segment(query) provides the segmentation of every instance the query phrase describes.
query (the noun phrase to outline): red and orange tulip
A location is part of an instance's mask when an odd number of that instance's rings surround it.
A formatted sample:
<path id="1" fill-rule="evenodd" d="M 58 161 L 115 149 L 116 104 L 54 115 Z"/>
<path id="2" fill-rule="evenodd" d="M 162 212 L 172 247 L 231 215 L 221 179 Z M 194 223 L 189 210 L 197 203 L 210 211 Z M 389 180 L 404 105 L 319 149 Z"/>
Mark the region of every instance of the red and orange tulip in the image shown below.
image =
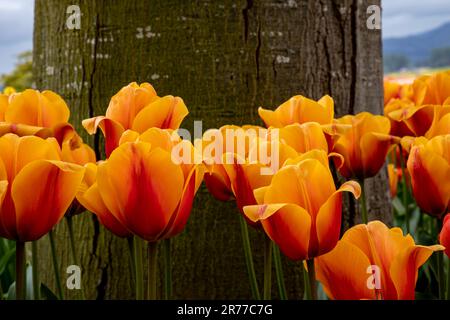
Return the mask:
<path id="1" fill-rule="evenodd" d="M 436 105 L 450 105 L 450 71 L 443 71 L 430 76 L 422 76 L 416 79 L 413 84 L 403 88 L 402 92 L 396 97 L 393 95 L 385 105 L 384 113 L 391 121 L 391 134 L 402 137 L 407 135 L 414 136 L 422 136 L 429 130 L 433 121 L 434 109 Z M 389 93 L 394 89 L 388 84 L 387 95 L 389 98 Z"/>
<path id="2" fill-rule="evenodd" d="M 416 245 L 411 235 L 404 236 L 401 228 L 389 228 L 381 222 L 373 221 L 365 225 L 357 225 L 347 231 L 332 251 L 315 259 L 317 279 L 322 283 L 328 298 L 342 300 L 371 299 L 402 300 L 415 298 L 415 286 L 417 279 L 419 267 L 424 264 L 434 251 L 445 249 L 441 245 L 427 246 Z"/>
<path id="3" fill-rule="evenodd" d="M 336 163 L 340 173 L 347 178 L 356 178 L 360 180 L 375 176 L 384 164 L 388 152 L 392 145 L 396 141 L 393 136 L 389 135 L 390 127 L 390 121 L 385 117 L 371 114 L 367 112 L 363 112 L 356 115 L 348 115 L 334 121 L 336 122 L 327 128 L 333 137 L 333 142 L 332 151 L 342 155 L 344 159 L 344 163 Z M 339 158 L 334 161 L 341 161 Z"/>
<path id="4" fill-rule="evenodd" d="M 260 107 L 258 110 L 259 115 L 266 125 L 268 127 L 276 127 L 278 128 L 286 126 L 290 124 L 298 123 L 300 124 L 308 122 L 317 122 L 320 124 L 329 124 L 333 121 L 334 115 L 334 101 L 330 96 L 326 95 L 316 102 L 303 96 L 298 95 L 291 98 L 282 104 L 274 111 L 268 110 Z"/>
<path id="5" fill-rule="evenodd" d="M 425 105 L 415 106 L 412 102 L 400 100 L 394 100 L 384 108 L 384 113 L 386 117 L 388 117 L 391 123 L 391 129 L 390 133 L 395 136 L 401 137 L 408 136 L 422 136 L 428 131 L 433 121 L 433 105 Z"/>
<path id="6" fill-rule="evenodd" d="M 279 246 L 281 251 L 292 260 L 304 260 L 319 256 L 333 249 L 339 239 L 341 225 L 342 203 L 342 192 L 350 192 L 357 198 L 360 194 L 360 187 L 358 183 L 351 181 L 344 183 L 337 191 L 328 164 L 328 158 L 326 153 L 318 149 L 304 154 L 293 160 L 289 160 L 286 166 L 280 169 L 274 176 L 269 186 L 255 190 L 254 194 L 258 204 L 244 207 L 244 214 L 253 222 L 260 222 L 268 236 Z"/>
<path id="7" fill-rule="evenodd" d="M 180 140 L 173 140 L 173 134 L 169 131 L 156 128 L 152 128 L 141 134 L 129 132 L 120 146 L 114 150 L 107 161 L 99 163 L 95 183 L 79 197 L 80 201 L 100 217 L 106 217 L 110 212 L 120 224 L 135 235 L 150 242 L 155 242 L 161 239 L 172 237 L 181 232 L 188 219 L 192 205 L 194 196 L 202 180 L 203 174 L 203 165 L 188 163 L 176 163 L 172 157 L 172 150 L 180 144 L 189 144 L 186 148 L 193 149 L 190 143 Z"/>
<path id="8" fill-rule="evenodd" d="M 163 97 L 158 97 L 153 87 L 147 83 L 138 84 L 134 82 L 122 88 L 116 95 L 112 97 L 105 116 L 100 116 L 84 120 L 83 125 L 90 134 L 94 134 L 99 127 L 105 136 L 106 152 L 107 158 L 119 144 L 120 138 L 125 131 L 130 129 L 139 133 L 142 133 L 151 128 L 156 127 L 164 129 L 178 129 L 182 121 L 187 116 L 188 111 L 183 101 L 180 97 L 167 96 Z"/>
<path id="9" fill-rule="evenodd" d="M 411 149 L 407 164 L 407 167 L 410 174 L 412 187 L 414 196 L 419 207 L 427 213 L 434 216 L 440 217 L 446 213 L 450 207 L 450 178 L 450 135 L 438 136 L 429 140 L 423 137 L 416 139 Z"/>
<path id="10" fill-rule="evenodd" d="M 443 221 L 443 226 L 439 236 L 440 243 L 445 247 L 445 253 L 450 259 L 450 213 L 445 216 L 445 217 Z"/>
<path id="11" fill-rule="evenodd" d="M 13 134 L 7 134 L 0 138 L 0 198 L 0 236 L 23 242 L 37 240 L 50 231 L 54 225 L 59 222 L 72 202 L 83 178 L 84 168 L 80 166 L 60 161 L 60 149 L 55 139 L 44 140 L 35 136 L 19 137 Z"/>

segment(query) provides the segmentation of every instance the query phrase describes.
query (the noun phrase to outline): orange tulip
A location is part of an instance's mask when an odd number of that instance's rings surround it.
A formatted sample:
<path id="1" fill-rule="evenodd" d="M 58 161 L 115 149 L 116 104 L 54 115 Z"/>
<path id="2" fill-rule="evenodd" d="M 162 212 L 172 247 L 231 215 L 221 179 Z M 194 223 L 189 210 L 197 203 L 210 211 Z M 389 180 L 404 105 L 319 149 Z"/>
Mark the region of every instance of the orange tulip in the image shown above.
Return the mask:
<path id="1" fill-rule="evenodd" d="M 99 164 L 96 181 L 79 200 L 99 216 L 105 216 L 106 209 L 128 230 L 134 234 L 148 241 L 153 242 L 174 236 L 182 231 L 190 213 L 194 196 L 202 180 L 203 174 L 203 166 L 185 162 L 177 163 L 178 159 L 173 157 L 173 149 L 186 145 L 188 150 L 193 149 L 192 144 L 186 141 L 178 140 L 174 141 L 173 134 L 169 131 L 156 128 L 152 128 L 141 134 L 128 132 L 123 140 L 121 145 L 112 152 L 108 160 Z"/>
<path id="2" fill-rule="evenodd" d="M 55 139 L 44 140 L 35 136 L 19 137 L 13 134 L 7 134 L 0 138 L 0 198 L 0 236 L 6 238 L 23 242 L 37 240 L 51 230 L 54 225 L 58 223 L 72 202 L 83 178 L 84 170 L 81 166 L 60 161 L 60 149 Z"/>
<path id="3" fill-rule="evenodd" d="M 89 145 L 85 144 L 79 135 L 73 130 L 72 133 L 64 138 L 61 148 L 61 157 L 63 161 L 77 164 L 82 165 L 89 163 L 96 163 L 96 156 L 94 151 Z"/>
<path id="4" fill-rule="evenodd" d="M 279 246 L 281 251 L 292 260 L 300 260 L 309 259 L 324 254 L 333 249 L 339 238 L 341 225 L 342 203 L 342 191 L 351 192 L 357 198 L 360 194 L 360 187 L 358 183 L 351 181 L 344 183 L 337 191 L 328 164 L 328 158 L 326 152 L 319 150 L 315 150 L 304 154 L 295 159 L 288 160 L 288 163 L 275 174 L 269 186 L 254 190 L 255 198 L 258 204 L 244 207 L 244 213 L 252 221 L 261 223 L 267 235 Z"/>
<path id="5" fill-rule="evenodd" d="M 427 246 L 416 245 L 411 235 L 404 236 L 401 228 L 394 228 L 390 229 L 380 221 L 372 221 L 366 225 L 362 224 L 353 227 L 346 232 L 332 251 L 315 259 L 316 271 L 316 277 L 322 284 L 326 293 L 330 299 L 346 300 L 367 299 L 377 299 L 396 300 L 415 299 L 415 285 L 418 274 L 418 268 L 425 263 L 434 251 L 443 250 L 441 245 Z"/>
<path id="6" fill-rule="evenodd" d="M 134 82 L 120 89 L 117 94 L 113 96 L 110 102 L 105 116 L 100 116 L 84 120 L 83 125 L 89 134 L 94 134 L 99 127 L 105 136 L 106 144 L 106 154 L 108 158 L 111 153 L 119 144 L 120 137 L 125 131 L 130 129 L 139 133 L 143 133 L 148 129 L 154 127 L 165 129 L 178 129 L 182 121 L 187 116 L 188 111 L 182 99 L 178 97 L 166 96 L 162 98 L 158 97 L 153 87 L 147 83 L 138 84 Z"/>
<path id="7" fill-rule="evenodd" d="M 333 144 L 332 151 L 342 155 L 344 159 L 344 164 L 336 163 L 336 167 L 340 167 L 339 171 L 344 177 L 361 179 L 372 177 L 377 174 L 385 162 L 387 154 L 392 145 L 396 141 L 393 136 L 389 135 L 390 128 L 390 124 L 388 119 L 382 116 L 373 115 L 364 111 L 355 116 L 348 115 L 336 120 L 334 124 L 330 127 L 330 134 L 333 135 Z"/>
<path id="8" fill-rule="evenodd" d="M 259 115 L 266 125 L 268 127 L 275 127 L 279 128 L 296 123 L 317 122 L 320 124 L 330 124 L 334 117 L 334 102 L 332 98 L 327 95 L 323 97 L 318 101 L 315 101 L 299 95 L 291 98 L 282 104 L 274 111 L 264 109 L 260 107 L 258 110 Z"/>
<path id="9" fill-rule="evenodd" d="M 114 216 L 108 209 L 101 197 L 97 182 L 97 165 L 93 163 L 89 163 L 85 165 L 86 171 L 81 187 L 76 197 L 78 201 L 82 206 L 96 215 L 102 225 L 118 237 L 128 237 L 132 235 Z"/>
<path id="10" fill-rule="evenodd" d="M 410 155 L 407 163 L 407 167 L 411 177 L 411 182 L 414 196 L 418 205 L 428 214 L 439 217 L 446 213 L 450 207 L 450 178 L 450 135 L 443 135 L 431 139 L 421 138 L 416 139 L 411 148 Z"/>
<path id="11" fill-rule="evenodd" d="M 43 138 L 52 137 L 57 137 L 59 143 L 62 142 L 61 137 L 74 128 L 68 122 L 70 115 L 69 109 L 63 99 L 58 95 L 51 91 L 46 91 L 40 92 L 36 90 L 28 89 L 22 92 L 9 95 L 0 95 L 0 136 L 9 133 L 13 133 L 20 136 L 35 135 Z"/>
<path id="12" fill-rule="evenodd" d="M 278 163 L 281 167 L 287 159 L 296 158 L 299 154 L 315 149 L 320 149 L 327 151 L 327 142 L 324 134 L 319 124 L 315 123 L 307 123 L 302 125 L 294 124 L 279 129 L 275 128 L 265 129 L 258 127 L 246 126 L 242 127 L 232 126 L 225 126 L 216 131 L 226 144 L 218 156 L 213 159 L 204 158 L 209 164 L 209 172 L 205 176 L 205 182 L 210 192 L 218 199 L 224 201 L 234 196 L 238 207 L 241 212 L 243 207 L 249 205 L 255 205 L 256 201 L 253 194 L 253 190 L 268 185 L 277 168 L 270 169 L 272 163 L 263 158 L 266 154 L 269 158 L 272 154 L 271 145 L 271 139 L 276 129 L 278 136 Z M 225 136 L 228 129 L 235 135 L 234 144 L 228 145 Z M 249 129 L 260 130 L 260 135 L 252 138 Z M 237 144 L 239 138 L 246 146 L 240 150 Z M 205 150 L 210 144 L 203 141 Z M 262 169 L 267 169 L 266 173 L 262 174 Z M 259 153 L 263 150 L 268 152 Z"/>
<path id="13" fill-rule="evenodd" d="M 440 243 L 445 247 L 445 253 L 450 259 L 450 214 L 447 214 L 443 222 L 443 226 L 439 236 Z"/>

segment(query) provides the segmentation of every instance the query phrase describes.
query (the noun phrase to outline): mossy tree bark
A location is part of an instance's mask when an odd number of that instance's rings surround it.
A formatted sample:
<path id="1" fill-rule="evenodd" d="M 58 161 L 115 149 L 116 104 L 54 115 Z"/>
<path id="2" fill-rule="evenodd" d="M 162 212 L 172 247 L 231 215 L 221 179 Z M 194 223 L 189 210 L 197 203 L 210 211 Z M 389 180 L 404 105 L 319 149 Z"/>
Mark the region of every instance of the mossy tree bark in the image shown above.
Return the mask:
<path id="1" fill-rule="evenodd" d="M 328 93 L 335 99 L 337 116 L 366 110 L 381 114 L 382 97 L 381 36 L 379 30 L 368 30 L 366 26 L 368 1 L 358 0 L 324 0 L 318 1 L 296 0 L 263 0 L 259 1 L 205 0 L 188 1 L 164 0 L 119 1 L 105 0 L 37 0 L 35 5 L 34 72 L 37 89 L 52 89 L 63 96 L 71 107 L 71 119 L 86 140 L 93 144 L 94 138 L 86 136 L 80 124 L 82 119 L 103 114 L 112 95 L 131 81 L 152 82 L 160 95 L 175 94 L 184 99 L 191 113 L 183 126 L 190 128 L 194 120 L 202 120 L 204 129 L 230 124 L 261 123 L 257 114 L 257 106 L 275 107 L 293 95 L 302 94 L 316 99 Z M 192 214 L 185 231 L 172 242 L 174 294 L 176 298 L 249 298 L 250 294 L 240 237 L 238 216 L 233 203 L 221 203 L 213 199 L 203 187 L 197 196 Z M 105 230 L 92 215 L 86 213 L 75 218 L 76 235 L 83 269 L 83 283 L 88 299 L 133 298 L 133 290 L 130 284 L 127 245 L 125 240 L 117 239 Z M 386 171 L 368 183 L 369 204 L 372 217 L 389 220 L 390 207 L 387 194 Z M 300 298 L 302 293 L 299 266 L 286 262 L 286 282 L 290 298 Z M 63 274 L 71 263 L 66 224 L 62 223 L 57 229 L 58 249 Z M 77 3 L 81 10 L 81 29 L 73 30 L 66 29 L 67 7 Z M 262 237 L 252 229 L 252 244 L 255 251 L 257 271 L 262 284 Z M 54 283 L 50 259 L 42 259 L 42 280 L 54 288 Z M 350 203 L 344 221 L 345 226 L 353 224 L 357 216 L 354 204 Z M 48 239 L 41 239 L 40 244 L 42 255 L 48 254 Z"/>

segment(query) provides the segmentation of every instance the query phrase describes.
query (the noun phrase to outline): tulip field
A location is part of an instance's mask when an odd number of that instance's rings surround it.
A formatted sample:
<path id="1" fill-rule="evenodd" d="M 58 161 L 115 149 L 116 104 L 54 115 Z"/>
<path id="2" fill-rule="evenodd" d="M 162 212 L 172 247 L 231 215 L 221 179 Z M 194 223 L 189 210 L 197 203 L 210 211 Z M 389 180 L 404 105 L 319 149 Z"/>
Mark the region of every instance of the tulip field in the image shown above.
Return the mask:
<path id="1" fill-rule="evenodd" d="M 54 227 L 65 220 L 69 223 L 74 215 L 95 215 L 103 227 L 115 236 L 128 240 L 130 265 L 136 299 L 171 298 L 172 287 L 170 263 L 166 263 L 163 271 L 157 268 L 157 254 L 163 254 L 169 262 L 171 253 L 167 243 L 185 230 L 197 192 L 204 181 L 209 193 L 218 201 L 234 201 L 241 217 L 240 231 L 243 250 L 239 253 L 247 266 L 248 284 L 254 299 L 271 299 L 272 287 L 278 291 L 280 299 L 381 300 L 450 299 L 450 74 L 449 70 L 410 79 L 385 78 L 384 116 L 366 112 L 336 118 L 333 97 L 326 95 L 317 101 L 298 95 L 291 98 L 272 110 L 259 108 L 258 113 L 266 127 L 249 124 L 244 126 L 228 125 L 205 131 L 202 137 L 188 140 L 180 128 L 189 111 L 182 98 L 169 95 L 160 96 L 151 84 L 133 82 L 120 89 L 111 99 L 105 114 L 86 119 L 81 123 L 87 133 L 104 136 L 104 148 L 100 154 L 83 141 L 70 119 L 69 106 L 57 92 L 29 89 L 19 92 L 7 87 L 0 97 L 0 251 L 0 296 L 5 299 L 28 299 L 61 298 L 62 275 L 55 269 L 58 287 L 52 290 L 40 281 L 38 260 L 40 256 L 35 242 L 47 235 L 55 247 Z M 365 181 L 382 170 L 388 171 L 393 217 L 391 224 L 369 219 Z M 285 287 L 282 255 L 299 264 L 303 270 L 304 297 L 289 297 Z M 264 235 L 264 270 L 254 268 L 250 228 Z M 359 223 L 344 230 L 341 222 L 347 201 L 357 201 Z M 72 234 L 69 238 L 74 262 L 82 255 Z M 156 286 L 161 271 L 165 274 L 162 288 Z M 58 264 L 58 255 L 53 251 L 53 263 Z M 79 298 L 83 299 L 82 287 Z"/>

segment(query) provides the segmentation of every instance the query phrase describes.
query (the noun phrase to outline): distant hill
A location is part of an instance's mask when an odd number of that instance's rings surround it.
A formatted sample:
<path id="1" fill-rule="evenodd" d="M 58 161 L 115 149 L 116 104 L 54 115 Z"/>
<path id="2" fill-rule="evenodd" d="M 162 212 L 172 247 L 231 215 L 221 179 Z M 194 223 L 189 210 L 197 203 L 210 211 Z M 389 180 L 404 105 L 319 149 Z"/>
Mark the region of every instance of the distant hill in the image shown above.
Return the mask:
<path id="1" fill-rule="evenodd" d="M 412 66 L 425 66 L 429 65 L 431 53 L 434 49 L 441 48 L 450 47 L 450 22 L 449 22 L 439 27 L 424 33 L 404 37 L 394 38 L 388 38 L 383 41 L 383 52 L 385 57 L 392 56 L 403 56 L 407 58 Z"/>

